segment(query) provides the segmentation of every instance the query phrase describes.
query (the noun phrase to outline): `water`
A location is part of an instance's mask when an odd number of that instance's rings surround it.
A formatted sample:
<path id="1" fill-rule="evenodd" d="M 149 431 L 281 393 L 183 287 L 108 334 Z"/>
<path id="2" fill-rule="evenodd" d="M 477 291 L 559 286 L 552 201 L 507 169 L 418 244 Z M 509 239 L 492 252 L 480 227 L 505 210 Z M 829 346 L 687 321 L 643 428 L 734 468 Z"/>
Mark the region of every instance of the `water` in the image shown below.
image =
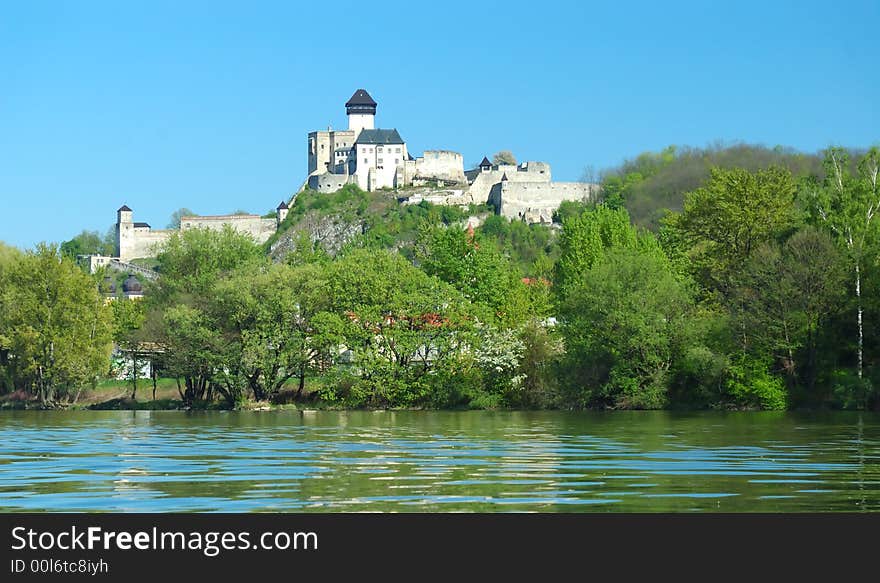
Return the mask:
<path id="1" fill-rule="evenodd" d="M 0 511 L 111 511 L 115 512 L 218 511 L 332 511 L 669 512 L 775 512 L 880 511 L 880 416 L 874 414 L 704 413 L 634 412 L 594 413 L 532 412 L 60 412 L 0 411 Z"/>

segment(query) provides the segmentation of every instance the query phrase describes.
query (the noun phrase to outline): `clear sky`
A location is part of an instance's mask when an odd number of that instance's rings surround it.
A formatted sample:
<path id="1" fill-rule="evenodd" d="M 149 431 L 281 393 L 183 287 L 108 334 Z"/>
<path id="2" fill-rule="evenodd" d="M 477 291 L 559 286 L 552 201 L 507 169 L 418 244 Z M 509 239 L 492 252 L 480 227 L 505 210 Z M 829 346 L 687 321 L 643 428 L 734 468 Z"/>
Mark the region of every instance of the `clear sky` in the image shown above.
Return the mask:
<path id="1" fill-rule="evenodd" d="M 878 102 L 880 95 L 880 1 L 562 1 L 312 2 L 308 3 L 243 1 L 49 2 L 0 2 L 0 240 L 23 247 L 70 238 L 83 229 L 106 231 L 123 202 L 135 210 L 135 219 L 164 228 L 172 212 L 183 205 L 201 214 L 220 214 L 242 209 L 263 214 L 296 191 L 306 176 L 306 135 L 310 130 L 347 126 L 343 103 L 361 86 L 378 101 L 377 127 L 397 127 L 413 152 L 439 148 L 460 151 L 468 164 L 501 149 L 511 149 L 519 159 L 551 162 L 555 180 L 578 180 L 588 165 L 601 170 L 644 151 L 675 144 L 702 146 L 717 140 L 783 145 L 814 153 L 830 144 L 863 147 L 880 142 Z"/>

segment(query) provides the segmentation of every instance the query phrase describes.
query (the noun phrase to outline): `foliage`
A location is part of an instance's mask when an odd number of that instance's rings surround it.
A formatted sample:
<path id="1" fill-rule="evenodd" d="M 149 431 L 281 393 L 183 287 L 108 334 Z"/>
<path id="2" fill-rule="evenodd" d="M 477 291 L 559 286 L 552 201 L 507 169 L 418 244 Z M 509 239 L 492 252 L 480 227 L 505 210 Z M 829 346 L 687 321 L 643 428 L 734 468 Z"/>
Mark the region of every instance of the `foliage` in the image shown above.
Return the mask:
<path id="1" fill-rule="evenodd" d="M 578 215 L 570 217 L 564 222 L 559 244 L 560 256 L 555 269 L 555 287 L 558 298 L 563 302 L 572 289 L 579 287 L 585 274 L 604 257 L 608 251 L 618 249 L 643 249 L 647 252 L 663 255 L 654 238 L 650 236 L 640 236 L 631 224 L 626 210 L 621 208 L 613 209 L 605 205 L 598 205 L 592 208 L 588 208 Z"/>
<path id="2" fill-rule="evenodd" d="M 92 383 L 108 369 L 111 334 L 111 315 L 93 279 L 81 271 L 69 258 L 61 256 L 58 247 L 40 244 L 35 250 L 6 261 L 0 275 L 0 347 L 4 354 L 2 361 L 5 379 L 19 389 L 23 389 L 39 397 L 42 404 L 47 406 L 63 397 L 75 397 L 83 387 Z"/>
<path id="3" fill-rule="evenodd" d="M 507 150 L 501 150 L 493 155 L 492 160 L 492 165 L 517 165 L 517 159 L 511 151 Z"/>
<path id="4" fill-rule="evenodd" d="M 727 390 L 736 403 L 742 406 L 770 410 L 784 410 L 787 405 L 787 395 L 784 384 L 780 378 L 772 375 L 768 371 L 768 363 L 763 359 L 744 356 L 729 366 L 726 386 Z"/>
<path id="5" fill-rule="evenodd" d="M 79 256 L 84 255 L 96 255 L 111 256 L 115 255 L 115 232 L 112 227 L 103 237 L 99 232 L 84 230 L 70 240 L 63 242 L 60 246 L 60 251 L 62 255 L 74 260 Z"/>
<path id="6" fill-rule="evenodd" d="M 173 212 L 169 219 L 169 223 L 167 224 L 167 228 L 176 230 L 180 228 L 181 222 L 182 217 L 190 217 L 199 216 L 195 212 L 190 209 L 185 207 L 182 207 L 177 210 Z"/>
<path id="7" fill-rule="evenodd" d="M 602 255 L 584 274 L 581 280 L 565 298 L 559 310 L 569 369 L 574 381 L 574 399 L 581 404 L 601 404 L 620 408 L 660 408 L 666 404 L 671 372 L 678 356 L 679 333 L 694 308 L 692 291 L 672 274 L 668 264 L 662 256 L 633 248 L 619 248 Z"/>
<path id="8" fill-rule="evenodd" d="M 474 320 L 470 303 L 448 285 L 414 267 L 401 256 L 387 252 L 355 249 L 339 259 L 330 266 L 328 291 L 334 311 L 345 316 L 345 344 L 351 355 L 350 376 L 355 379 L 347 396 L 347 403 L 375 406 L 422 405 L 428 400 L 428 392 L 439 369 L 455 370 L 459 365 L 462 348 L 471 341 Z"/>
<path id="9" fill-rule="evenodd" d="M 306 376 L 330 360 L 341 341 L 342 321 L 336 314 L 328 313 L 327 282 L 319 265 L 290 267 L 281 263 L 255 268 L 243 268 L 218 284 L 211 308 L 224 330 L 224 343 L 227 356 L 225 365 L 215 373 L 219 389 L 232 404 L 240 397 L 244 388 L 248 388 L 258 401 L 274 398 L 291 376 L 299 379 L 298 395 L 302 394 Z"/>
<path id="10" fill-rule="evenodd" d="M 702 186 L 709 179 L 712 168 L 728 169 L 739 168 L 751 172 L 775 166 L 787 169 L 796 177 L 818 176 L 822 174 L 821 157 L 777 146 L 772 148 L 746 144 L 717 144 L 702 148 L 671 146 L 657 153 L 647 152 L 625 162 L 618 167 L 603 173 L 602 194 L 606 203 L 613 207 L 623 204 L 632 216 L 634 224 L 654 230 L 658 229 L 664 216 L 670 211 L 679 212 L 683 209 L 684 195 Z"/>
<path id="11" fill-rule="evenodd" d="M 678 216 L 670 219 L 668 224 L 679 232 L 680 236 L 690 248 L 695 272 L 707 288 L 725 291 L 731 284 L 729 278 L 742 267 L 757 246 L 778 236 L 793 228 L 796 224 L 795 201 L 795 184 L 789 171 L 774 167 L 752 173 L 742 169 L 713 169 L 706 185 L 686 195 L 683 212 Z"/>

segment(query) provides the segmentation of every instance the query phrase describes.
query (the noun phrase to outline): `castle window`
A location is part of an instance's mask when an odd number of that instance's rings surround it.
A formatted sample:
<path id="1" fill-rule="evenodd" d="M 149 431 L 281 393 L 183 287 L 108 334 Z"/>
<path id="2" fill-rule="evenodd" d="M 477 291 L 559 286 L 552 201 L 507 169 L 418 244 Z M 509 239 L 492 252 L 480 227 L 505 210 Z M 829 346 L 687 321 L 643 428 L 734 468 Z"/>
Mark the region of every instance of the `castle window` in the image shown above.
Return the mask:
<path id="1" fill-rule="evenodd" d="M 378 152 L 381 153 L 383 152 L 383 149 L 380 145 L 378 148 Z"/>
<path id="2" fill-rule="evenodd" d="M 379 158 L 381 159 L 378 159 L 378 163 L 381 164 L 383 163 L 383 159 Z"/>
<path id="3" fill-rule="evenodd" d="M 399 147 L 395 149 L 395 153 L 400 153 L 401 151 L 401 150 Z"/>
<path id="4" fill-rule="evenodd" d="M 396 158 L 395 161 L 395 165 L 399 164 L 399 159 Z"/>
<path id="5" fill-rule="evenodd" d="M 364 160 L 364 164 L 368 164 L 368 160 L 366 157 Z"/>

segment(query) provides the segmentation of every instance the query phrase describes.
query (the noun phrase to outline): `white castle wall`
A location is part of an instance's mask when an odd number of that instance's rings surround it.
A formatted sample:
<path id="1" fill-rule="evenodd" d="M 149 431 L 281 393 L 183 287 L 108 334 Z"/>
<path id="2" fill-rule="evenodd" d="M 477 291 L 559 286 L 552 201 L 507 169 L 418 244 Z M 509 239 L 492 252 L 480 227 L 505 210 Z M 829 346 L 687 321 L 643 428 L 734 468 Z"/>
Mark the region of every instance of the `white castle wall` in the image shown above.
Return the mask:
<path id="1" fill-rule="evenodd" d="M 474 202 L 480 204 L 488 202 L 494 186 L 499 184 L 505 175 L 509 182 L 550 183 L 552 176 L 549 164 L 541 162 L 525 162 L 519 165 L 501 165 L 493 166 L 492 170 L 479 172 L 475 176 L 469 190 L 469 195 Z"/>
<path id="2" fill-rule="evenodd" d="M 494 186 L 489 198 L 489 203 L 496 207 L 496 212 L 509 219 L 520 219 L 531 223 L 536 222 L 551 223 L 553 213 L 563 201 L 577 201 L 584 202 L 590 200 L 598 191 L 598 185 L 578 182 L 517 182 L 510 181 Z"/>
<path id="3" fill-rule="evenodd" d="M 258 215 L 221 215 L 215 216 L 182 217 L 180 227 L 181 231 L 194 228 L 205 228 L 213 230 L 222 230 L 227 224 L 236 231 L 252 236 L 257 243 L 262 243 L 269 239 L 277 228 L 277 218 L 263 218 Z"/>
<path id="4" fill-rule="evenodd" d="M 407 178 L 411 179 L 437 179 L 452 182 L 462 183 L 466 181 L 464 170 L 463 158 L 460 153 L 446 150 L 426 150 L 422 157 L 416 159 L 414 172 Z"/>
<path id="5" fill-rule="evenodd" d="M 310 176 L 308 179 L 308 188 L 323 193 L 333 193 L 340 189 L 346 184 L 355 180 L 351 175 L 326 173 Z"/>

